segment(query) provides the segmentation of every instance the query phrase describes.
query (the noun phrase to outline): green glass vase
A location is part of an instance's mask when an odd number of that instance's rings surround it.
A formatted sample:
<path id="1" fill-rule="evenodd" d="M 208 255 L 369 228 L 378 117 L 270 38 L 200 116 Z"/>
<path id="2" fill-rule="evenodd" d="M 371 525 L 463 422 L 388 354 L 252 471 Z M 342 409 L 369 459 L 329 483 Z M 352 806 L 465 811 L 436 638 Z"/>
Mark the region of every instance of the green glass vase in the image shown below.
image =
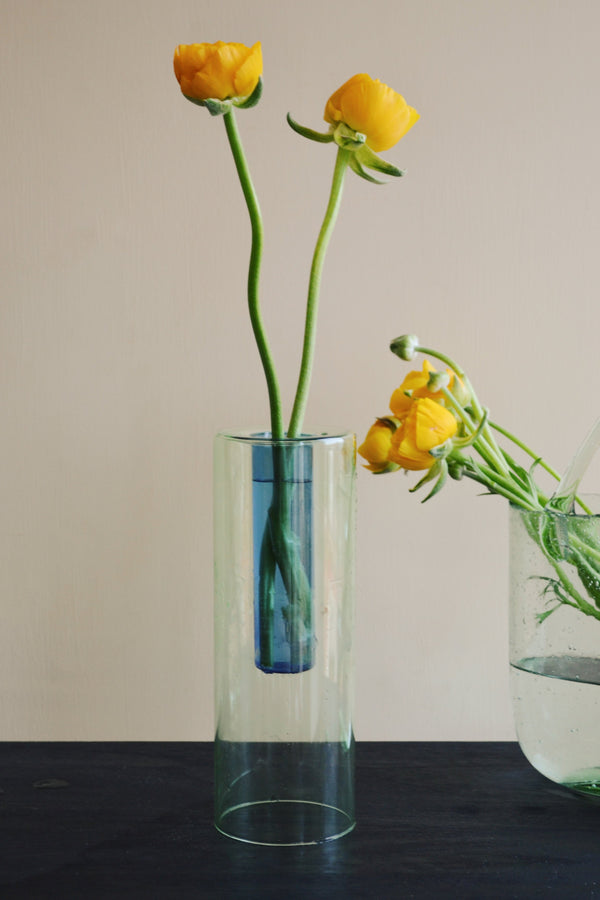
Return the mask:
<path id="1" fill-rule="evenodd" d="M 216 436 L 214 460 L 215 653 L 215 824 L 219 831 L 231 837 L 257 844 L 311 844 L 338 838 L 354 828 L 353 648 L 355 525 L 355 439 L 353 434 L 304 435 L 300 439 L 273 441 L 266 432 L 222 433 Z"/>
<path id="2" fill-rule="evenodd" d="M 600 564 L 600 515 L 568 514 L 554 511 L 530 512 L 510 507 L 510 663 L 512 702 L 518 740 L 527 759 L 542 775 L 576 792 L 600 797 L 600 583 L 596 574 Z M 584 497 L 590 509 L 600 509 L 600 497 Z"/>

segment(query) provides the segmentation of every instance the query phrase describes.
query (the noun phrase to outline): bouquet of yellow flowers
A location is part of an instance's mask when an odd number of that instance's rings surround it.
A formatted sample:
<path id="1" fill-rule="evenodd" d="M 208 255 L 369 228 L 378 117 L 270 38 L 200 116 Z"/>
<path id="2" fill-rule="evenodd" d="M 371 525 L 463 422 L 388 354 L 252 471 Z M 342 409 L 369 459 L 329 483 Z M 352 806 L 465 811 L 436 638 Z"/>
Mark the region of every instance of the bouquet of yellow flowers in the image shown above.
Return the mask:
<path id="1" fill-rule="evenodd" d="M 398 178 L 403 172 L 377 155 L 393 147 L 417 121 L 420 115 L 401 96 L 386 85 L 364 73 L 353 76 L 331 95 L 325 106 L 324 118 L 329 127 L 324 133 L 298 124 L 288 113 L 287 120 L 293 131 L 314 142 L 334 145 L 337 149 L 329 199 L 316 243 L 309 275 L 301 364 L 293 406 L 287 427 L 284 422 L 279 384 L 261 313 L 259 289 L 263 242 L 262 216 L 235 118 L 235 110 L 255 107 L 262 95 L 262 51 L 259 41 L 249 48 L 242 43 L 215 42 L 177 46 L 174 56 L 174 71 L 184 97 L 213 115 L 222 117 L 250 218 L 252 237 L 247 287 L 249 315 L 267 383 L 271 431 L 266 435 L 272 442 L 273 496 L 262 538 L 260 560 L 257 664 L 267 672 L 275 671 L 273 624 L 276 610 L 286 621 L 291 659 L 283 669 L 296 672 L 310 667 L 314 640 L 311 619 L 311 588 L 298 547 L 299 541 L 290 522 L 294 489 L 285 471 L 291 462 L 290 447 L 282 442 L 301 438 L 315 351 L 318 302 L 325 254 L 340 207 L 345 175 L 348 169 L 370 182 L 379 183 L 370 171 Z"/>
<path id="2" fill-rule="evenodd" d="M 484 486 L 487 493 L 503 495 L 515 507 L 526 513 L 549 513 L 522 517 L 526 528 L 550 564 L 555 575 L 544 579 L 543 596 L 553 606 L 538 616 L 540 622 L 562 605 L 574 607 L 589 616 L 600 619 L 600 547 L 590 508 L 577 494 L 579 482 L 600 437 L 600 425 L 595 427 L 563 478 L 539 455 L 506 429 L 490 420 L 488 410 L 483 407 L 465 371 L 444 353 L 422 346 L 415 335 L 404 335 L 394 340 L 389 347 L 401 360 L 410 361 L 419 353 L 439 360 L 446 368 L 439 372 L 427 358 L 421 370 L 411 371 L 390 397 L 390 414 L 377 418 L 357 451 L 366 461 L 366 468 L 377 475 L 404 470 L 425 473 L 410 491 L 416 491 L 428 484 L 432 487 L 424 500 L 436 496 L 448 479 L 468 478 Z M 534 477 L 537 469 L 544 469 L 557 483 L 557 489 L 550 495 L 540 487 Z M 509 441 L 515 449 L 510 452 L 499 443 L 499 436 Z M 514 457 L 515 450 L 530 460 L 528 465 L 518 462 Z M 576 507 L 583 515 L 571 515 Z"/>

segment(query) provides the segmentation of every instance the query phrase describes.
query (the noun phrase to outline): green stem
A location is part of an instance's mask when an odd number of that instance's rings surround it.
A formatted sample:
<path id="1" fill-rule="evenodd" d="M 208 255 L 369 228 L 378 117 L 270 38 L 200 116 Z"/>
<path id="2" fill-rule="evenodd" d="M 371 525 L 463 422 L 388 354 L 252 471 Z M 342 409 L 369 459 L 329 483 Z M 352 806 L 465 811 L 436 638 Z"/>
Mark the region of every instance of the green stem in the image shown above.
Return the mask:
<path id="1" fill-rule="evenodd" d="M 283 438 L 283 421 L 279 388 L 274 366 L 261 315 L 259 301 L 259 284 L 263 242 L 263 232 L 262 219 L 256 194 L 245 157 L 233 110 L 232 108 L 222 116 L 247 206 L 251 224 L 252 241 L 247 284 L 249 313 L 254 334 L 266 378 L 269 398 L 272 437 L 276 440 Z"/>
<path id="2" fill-rule="evenodd" d="M 500 426 L 496 423 L 490 422 L 490 427 L 497 431 L 516 445 L 553 477 L 555 480 L 560 481 L 560 476 L 542 457 L 537 455 L 525 444 L 510 432 Z M 584 501 L 577 495 L 575 499 L 586 514 L 592 515 L 592 511 Z"/>
<path id="3" fill-rule="evenodd" d="M 546 463 L 542 457 L 537 455 L 529 447 L 510 432 L 500 426 L 496 423 L 490 422 L 491 427 L 516 445 L 553 477 L 557 480 L 560 480 L 560 475 L 550 466 Z"/>
<path id="4" fill-rule="evenodd" d="M 532 517 L 525 513 L 521 519 L 530 537 L 537 545 L 556 573 L 558 583 L 566 594 L 562 594 L 555 590 L 555 596 L 559 601 L 559 605 L 537 617 L 541 623 L 562 605 L 567 605 L 579 610 L 584 614 L 600 620 L 600 610 L 590 603 L 581 595 L 565 572 L 560 564 L 560 560 L 554 557 L 550 551 L 544 538 L 543 533 L 545 527 L 544 522 L 548 517 L 542 513 L 542 519 L 537 515 Z M 552 583 L 553 579 L 541 578 Z"/>
<path id="5" fill-rule="evenodd" d="M 317 241 L 313 257 L 310 276 L 307 302 L 303 348 L 300 372 L 293 409 L 287 434 L 289 438 L 297 438 L 301 431 L 307 402 L 315 350 L 318 303 L 322 271 L 325 255 L 340 206 L 345 172 L 347 167 L 351 152 L 340 147 L 338 150 L 328 205 Z"/>
<path id="6" fill-rule="evenodd" d="M 542 508 L 530 494 L 523 490 L 511 478 L 506 478 L 490 467 L 475 463 L 471 458 L 455 455 L 456 460 L 464 465 L 464 475 L 488 488 L 491 493 L 499 494 L 520 507 L 532 512 L 540 512 Z"/>
<path id="7" fill-rule="evenodd" d="M 570 594 L 574 601 L 573 605 L 586 615 L 600 619 L 600 611 L 585 600 L 581 594 L 577 591 L 573 584 L 557 561 L 552 558 L 549 554 L 546 554 L 549 560 L 553 566 L 557 574 L 559 580 L 563 588 Z"/>
<path id="8" fill-rule="evenodd" d="M 570 542 L 573 548 L 580 552 L 584 556 L 588 556 L 600 564 L 600 550 L 590 546 L 591 545 L 575 535 L 570 535 Z"/>
<path id="9" fill-rule="evenodd" d="M 471 403 L 477 422 L 481 421 L 484 415 L 483 409 L 466 373 L 447 355 L 432 349 L 419 346 L 415 349 L 422 354 L 432 356 L 445 364 L 450 368 L 463 384 L 471 399 Z M 486 447 L 486 452 L 482 454 L 487 461 L 501 472 L 508 475 L 508 467 L 500 450 L 491 432 L 490 427 L 486 424 L 483 429 L 482 440 Z"/>
<path id="10" fill-rule="evenodd" d="M 276 562 L 274 556 L 268 525 L 264 530 L 261 545 L 259 564 L 259 641 L 261 666 L 267 669 L 272 668 L 274 656 L 274 622 Z"/>

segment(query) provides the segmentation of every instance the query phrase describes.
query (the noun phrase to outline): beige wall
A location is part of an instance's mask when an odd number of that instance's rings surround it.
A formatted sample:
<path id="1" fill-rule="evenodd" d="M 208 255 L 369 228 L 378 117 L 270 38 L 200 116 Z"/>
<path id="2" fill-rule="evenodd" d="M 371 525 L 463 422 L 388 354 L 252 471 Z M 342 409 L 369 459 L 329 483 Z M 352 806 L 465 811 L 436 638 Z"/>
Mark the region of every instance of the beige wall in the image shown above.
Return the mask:
<path id="1" fill-rule="evenodd" d="M 351 176 L 325 270 L 318 350 L 307 424 L 345 426 L 362 435 L 408 368 L 386 351 L 389 339 L 409 330 L 464 363 L 494 416 L 563 467 L 598 411 L 599 120 L 597 111 L 599 7 L 587 0 L 318 0 L 94 0 L 3 0 L 0 11 L 1 178 L 2 185 L 0 402 L 2 406 L 0 537 L 0 739 L 210 739 L 212 735 L 211 441 L 217 428 L 264 424 L 267 395 L 243 304 L 249 229 L 221 123 L 183 100 L 171 71 L 172 50 L 179 42 L 262 39 L 266 88 L 260 107 L 238 116 L 265 217 L 264 311 L 288 402 L 295 382 L 308 264 L 331 176 L 334 150 L 300 140 L 285 125 L 285 112 L 318 129 L 327 96 L 354 72 L 366 71 L 402 92 L 423 118 L 387 158 L 408 170 L 406 179 L 379 189 Z M 423 507 L 402 475 L 376 479 L 360 470 L 359 495 L 356 733 L 360 739 L 512 739 L 507 676 L 507 515 L 503 500 L 477 497 L 475 486 L 454 483 Z"/>

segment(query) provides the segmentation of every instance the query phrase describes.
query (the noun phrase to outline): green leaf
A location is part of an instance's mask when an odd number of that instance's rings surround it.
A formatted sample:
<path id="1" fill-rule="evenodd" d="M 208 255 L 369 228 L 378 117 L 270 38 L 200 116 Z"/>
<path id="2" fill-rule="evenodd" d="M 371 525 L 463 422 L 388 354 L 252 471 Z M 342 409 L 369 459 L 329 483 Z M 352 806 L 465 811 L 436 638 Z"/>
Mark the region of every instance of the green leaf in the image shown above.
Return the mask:
<path id="1" fill-rule="evenodd" d="M 589 596 L 593 601 L 596 607 L 600 608 L 600 573 L 582 553 L 580 559 L 577 565 L 577 571 L 582 582 Z"/>
<path id="2" fill-rule="evenodd" d="M 353 154 L 349 160 L 349 165 L 352 170 L 358 175 L 362 178 L 374 184 L 381 185 L 385 183 L 374 178 L 367 173 L 362 167 L 355 154 Z"/>
<path id="3" fill-rule="evenodd" d="M 288 112 L 287 117 L 287 122 L 294 131 L 300 135 L 312 141 L 323 143 L 331 143 L 334 139 L 332 133 L 322 133 L 301 125 L 294 120 Z"/>
<path id="4" fill-rule="evenodd" d="M 538 624 L 542 624 L 549 616 L 557 610 L 563 606 L 563 600 L 560 603 L 548 610 L 542 613 L 536 615 L 536 617 Z"/>
<path id="5" fill-rule="evenodd" d="M 201 100 L 185 95 L 186 99 L 198 106 L 205 107 L 212 116 L 222 115 L 230 111 L 232 106 L 242 109 L 250 108 L 258 103 L 262 94 L 263 79 L 260 77 L 252 94 L 246 98 L 233 98 L 224 100 L 220 100 L 213 98 L 209 98 L 205 100 Z"/>
<path id="6" fill-rule="evenodd" d="M 426 484 L 436 479 L 436 482 L 429 494 L 424 498 L 423 503 L 435 496 L 441 489 L 444 485 L 448 474 L 448 467 L 445 459 L 436 462 L 432 467 L 409 492 L 411 493 L 416 491 Z"/>
<path id="7" fill-rule="evenodd" d="M 385 468 L 375 471 L 371 474 L 377 475 L 388 474 L 392 472 L 398 471 L 401 467 L 399 465 L 392 462 L 388 462 Z"/>
<path id="8" fill-rule="evenodd" d="M 392 177 L 401 177 L 406 173 L 377 156 L 365 143 L 360 149 L 356 151 L 356 155 L 362 165 Z"/>
<path id="9" fill-rule="evenodd" d="M 233 99 L 233 105 L 240 109 L 247 109 L 256 105 L 259 101 L 262 95 L 263 89 L 263 80 L 260 76 L 257 84 L 252 94 L 244 100 Z"/>
<path id="10" fill-rule="evenodd" d="M 521 486 L 527 487 L 529 483 L 527 471 L 513 460 L 509 464 L 510 468 L 509 474 L 513 481 L 514 481 Z"/>
<path id="11" fill-rule="evenodd" d="M 231 100 L 226 100 L 222 101 L 214 99 L 201 100 L 185 95 L 186 99 L 196 105 L 206 108 L 212 116 L 222 115 L 228 112 L 231 108 Z"/>
<path id="12" fill-rule="evenodd" d="M 563 528 L 563 523 L 559 517 L 553 516 L 548 516 L 541 520 L 542 523 L 539 536 L 542 548 L 556 563 L 566 559 L 565 552 L 568 548 L 568 540 Z"/>

